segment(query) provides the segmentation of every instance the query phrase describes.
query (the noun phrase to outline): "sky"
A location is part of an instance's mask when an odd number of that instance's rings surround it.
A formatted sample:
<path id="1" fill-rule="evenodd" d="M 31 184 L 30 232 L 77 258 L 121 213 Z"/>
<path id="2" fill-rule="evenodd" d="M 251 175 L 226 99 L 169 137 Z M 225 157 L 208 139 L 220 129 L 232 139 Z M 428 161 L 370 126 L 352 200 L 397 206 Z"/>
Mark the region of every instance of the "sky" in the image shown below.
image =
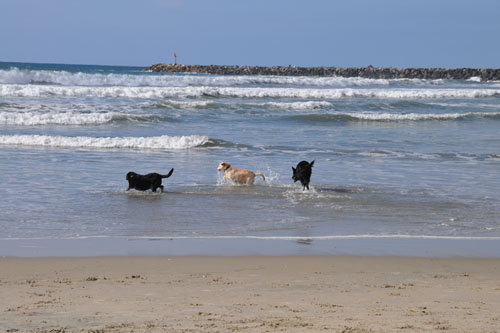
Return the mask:
<path id="1" fill-rule="evenodd" d="M 189 64 L 248 65 L 271 66 L 276 65 L 360 67 L 370 65 L 377 67 L 487 67 L 500 68 L 500 0 L 246 0 L 0 0 L 0 61 L 48 63 L 148 66 L 153 64 L 173 62 L 172 53 L 177 52 L 179 63 Z"/>

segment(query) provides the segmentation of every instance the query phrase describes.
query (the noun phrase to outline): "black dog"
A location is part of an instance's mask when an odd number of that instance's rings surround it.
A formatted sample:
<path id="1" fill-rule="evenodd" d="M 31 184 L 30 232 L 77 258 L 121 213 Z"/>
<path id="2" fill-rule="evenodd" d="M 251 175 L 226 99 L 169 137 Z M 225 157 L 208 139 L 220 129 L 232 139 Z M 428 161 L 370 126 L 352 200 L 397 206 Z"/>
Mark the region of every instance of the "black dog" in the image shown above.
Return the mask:
<path id="1" fill-rule="evenodd" d="M 311 163 L 304 161 L 299 162 L 296 168 L 292 167 L 293 173 L 293 174 L 292 178 L 295 183 L 299 179 L 305 191 L 306 187 L 309 191 L 310 176 L 311 178 L 312 168 L 314 163 L 314 159 Z"/>
<path id="2" fill-rule="evenodd" d="M 150 173 L 146 175 L 141 175 L 134 172 L 128 172 L 126 178 L 129 183 L 129 186 L 127 190 L 134 189 L 138 190 L 143 191 L 150 189 L 154 192 L 156 192 L 157 188 L 160 188 L 161 192 L 163 192 L 164 186 L 162 186 L 162 178 L 167 178 L 171 176 L 174 170 L 173 167 L 167 175 L 163 175 L 156 173 Z"/>

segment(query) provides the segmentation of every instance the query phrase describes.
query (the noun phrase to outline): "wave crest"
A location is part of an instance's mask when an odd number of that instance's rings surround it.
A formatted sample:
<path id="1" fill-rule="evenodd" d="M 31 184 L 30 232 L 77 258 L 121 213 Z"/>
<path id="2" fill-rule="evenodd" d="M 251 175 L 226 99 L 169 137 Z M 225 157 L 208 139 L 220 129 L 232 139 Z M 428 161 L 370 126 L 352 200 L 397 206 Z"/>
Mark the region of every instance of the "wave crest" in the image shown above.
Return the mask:
<path id="1" fill-rule="evenodd" d="M 256 99 L 267 98 L 312 99 L 372 98 L 397 99 L 418 99 L 422 98 L 429 99 L 458 98 L 488 98 L 500 95 L 500 89 L 353 89 L 347 88 L 343 89 L 277 88 L 194 87 L 70 87 L 35 85 L 24 85 L 2 84 L 0 88 L 0 97 L 49 97 L 53 96 L 70 97 L 129 98 L 152 99 L 159 99 L 177 97 L 187 98 L 208 97 L 223 97 L 252 98 Z"/>
<path id="2" fill-rule="evenodd" d="M 269 102 L 261 104 L 255 103 L 250 103 L 247 105 L 254 106 L 264 106 L 276 109 L 291 110 L 309 110 L 318 109 L 331 108 L 333 107 L 332 103 L 325 101 L 306 101 L 302 102 Z"/>
<path id="3" fill-rule="evenodd" d="M 0 70 L 0 84 L 30 84 L 72 86 L 95 86 L 164 87 L 213 86 L 227 87 L 232 86 L 257 86 L 268 85 L 277 86 L 282 85 L 291 86 L 336 87 L 388 86 L 391 80 L 381 79 L 372 79 L 357 77 L 352 78 L 336 77 L 312 77 L 300 76 L 296 77 L 278 76 L 224 75 L 195 75 L 163 74 L 147 74 L 143 72 L 139 74 L 95 73 L 89 73 L 49 70 L 30 70 L 14 67 L 7 70 Z M 415 80 L 415 84 L 419 84 L 421 80 Z"/>
<path id="4" fill-rule="evenodd" d="M 404 121 L 437 121 L 475 119 L 500 119 L 500 112 L 479 112 L 457 113 L 434 114 L 434 113 L 421 114 L 417 113 L 400 114 L 388 113 L 375 113 L 361 112 L 359 113 L 349 113 L 327 114 L 310 114 L 289 116 L 285 117 L 292 120 L 324 122 L 325 121 L 373 121 L 377 122 Z"/>
<path id="5" fill-rule="evenodd" d="M 157 121 L 175 121 L 174 118 L 159 115 L 143 114 L 135 115 L 115 112 L 93 113 L 58 112 L 41 113 L 36 112 L 0 112 L 0 125 L 30 126 L 49 125 L 68 125 L 72 126 L 85 125 L 100 125 L 114 122 L 131 121 L 142 121 L 146 122 Z"/>
<path id="6" fill-rule="evenodd" d="M 122 148 L 133 149 L 156 149 L 179 150 L 200 147 L 210 143 L 211 139 L 207 136 L 200 135 L 182 136 L 167 136 L 167 135 L 152 137 L 88 137 L 80 136 L 76 137 L 60 136 L 34 135 L 0 135 L 0 145 L 42 146 L 45 147 L 82 148 L 99 148 L 106 149 L 113 148 L 118 149 Z"/>

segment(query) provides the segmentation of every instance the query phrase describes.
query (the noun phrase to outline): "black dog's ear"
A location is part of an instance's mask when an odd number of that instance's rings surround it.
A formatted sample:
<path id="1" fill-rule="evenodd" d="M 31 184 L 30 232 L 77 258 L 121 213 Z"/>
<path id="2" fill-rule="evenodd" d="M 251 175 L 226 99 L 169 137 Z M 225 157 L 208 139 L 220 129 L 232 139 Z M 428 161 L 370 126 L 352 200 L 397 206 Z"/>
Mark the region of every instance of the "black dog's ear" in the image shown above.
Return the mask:
<path id="1" fill-rule="evenodd" d="M 315 160 L 314 160 L 310 163 L 310 167 L 313 167 Z"/>
<path id="2" fill-rule="evenodd" d="M 296 171 L 296 170 L 293 166 L 292 168 L 294 175 Z"/>

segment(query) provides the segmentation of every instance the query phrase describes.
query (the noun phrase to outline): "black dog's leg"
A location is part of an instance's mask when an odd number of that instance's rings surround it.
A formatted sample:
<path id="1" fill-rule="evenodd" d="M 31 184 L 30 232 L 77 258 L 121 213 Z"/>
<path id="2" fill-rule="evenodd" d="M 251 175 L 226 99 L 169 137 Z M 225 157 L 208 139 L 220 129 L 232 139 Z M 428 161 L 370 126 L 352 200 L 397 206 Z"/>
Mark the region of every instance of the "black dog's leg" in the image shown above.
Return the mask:
<path id="1" fill-rule="evenodd" d="M 159 188 L 161 193 L 162 191 L 163 193 L 164 187 L 163 185 L 160 185 L 156 186 L 152 186 L 152 192 L 155 192 L 156 193 L 158 188 Z"/>
<path id="2" fill-rule="evenodd" d="M 309 189 L 309 184 L 304 182 L 302 183 L 303 187 L 303 191 L 307 190 L 306 189 L 306 187 L 308 191 Z"/>

